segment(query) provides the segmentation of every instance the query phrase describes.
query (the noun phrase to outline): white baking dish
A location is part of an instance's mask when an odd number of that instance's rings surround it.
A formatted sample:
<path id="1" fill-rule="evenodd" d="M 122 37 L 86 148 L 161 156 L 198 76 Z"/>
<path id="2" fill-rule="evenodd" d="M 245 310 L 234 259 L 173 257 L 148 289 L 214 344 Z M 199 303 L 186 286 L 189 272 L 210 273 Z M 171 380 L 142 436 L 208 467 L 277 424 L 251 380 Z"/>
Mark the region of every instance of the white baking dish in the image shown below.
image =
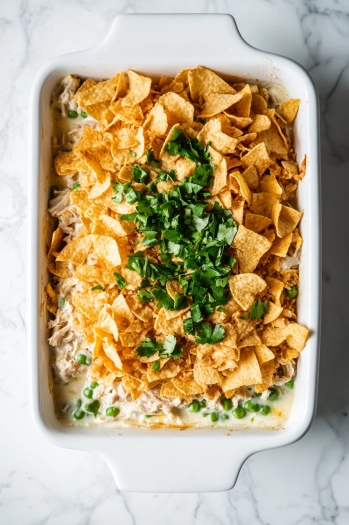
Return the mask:
<path id="1" fill-rule="evenodd" d="M 30 114 L 30 208 L 29 321 L 29 343 L 31 354 L 31 396 L 35 422 L 48 439 L 55 445 L 94 452 L 104 457 L 110 466 L 119 488 L 128 491 L 155 492 L 201 492 L 226 490 L 233 486 L 243 462 L 255 452 L 293 443 L 306 433 L 315 414 L 319 352 L 320 280 L 320 224 L 319 195 L 320 189 L 318 100 L 313 84 L 305 70 L 291 60 L 252 48 L 241 38 L 233 18 L 228 15 L 123 15 L 116 18 L 106 39 L 97 48 L 56 58 L 40 70 L 32 88 Z M 299 322 L 310 328 L 312 334 L 300 358 L 292 413 L 284 428 L 278 431 L 249 429 L 233 432 L 228 437 L 226 430 L 213 429 L 167 430 L 115 429 L 99 427 L 66 428 L 55 419 L 48 378 L 47 314 L 44 305 L 44 288 L 48 278 L 46 270 L 46 246 L 48 234 L 46 223 L 51 157 L 51 129 L 50 98 L 53 87 L 59 78 L 68 73 L 100 79 L 110 78 L 117 71 L 131 68 L 155 77 L 165 74 L 173 77 L 181 68 L 192 67 L 202 64 L 226 75 L 234 75 L 251 81 L 268 82 L 285 86 L 288 96 L 302 100 L 295 126 L 296 149 L 299 163 L 307 153 L 307 173 L 299 188 L 299 208 L 305 211 L 301 226 L 304 244 L 300 273 Z"/>

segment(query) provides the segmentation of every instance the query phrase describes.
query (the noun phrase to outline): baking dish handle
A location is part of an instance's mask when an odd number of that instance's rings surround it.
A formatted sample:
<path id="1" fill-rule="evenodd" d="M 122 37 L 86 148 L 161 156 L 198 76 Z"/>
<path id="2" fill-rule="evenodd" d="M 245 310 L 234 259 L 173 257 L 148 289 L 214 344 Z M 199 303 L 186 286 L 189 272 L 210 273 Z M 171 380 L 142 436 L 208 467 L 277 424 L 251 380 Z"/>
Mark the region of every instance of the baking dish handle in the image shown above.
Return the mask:
<path id="1" fill-rule="evenodd" d="M 119 62 L 124 54 L 132 64 L 132 60 L 138 64 L 142 62 L 142 57 L 169 60 L 174 60 L 188 54 L 187 39 L 181 39 L 180 35 L 184 32 L 190 33 L 193 46 L 190 52 L 195 62 L 195 49 L 199 50 L 201 58 L 204 54 L 208 62 L 211 58 L 217 60 L 223 49 L 225 54 L 237 55 L 248 54 L 253 49 L 244 40 L 239 32 L 234 18 L 227 14 L 139 14 L 124 14 L 116 17 L 106 38 L 94 50 L 98 53 L 103 52 L 103 60 L 114 59 L 117 52 Z M 156 37 L 149 35 L 149 26 L 156 27 Z M 150 19 L 144 24 L 144 16 Z M 215 30 L 211 31 L 213 24 Z"/>
<path id="2" fill-rule="evenodd" d="M 142 432 L 143 436 L 133 437 L 111 438 L 103 456 L 110 467 L 117 486 L 120 490 L 134 492 L 165 492 L 169 493 L 214 492 L 229 490 L 235 485 L 240 469 L 248 457 L 255 451 L 248 450 L 239 443 L 239 447 L 234 446 L 233 437 L 228 435 L 224 432 L 223 436 L 209 437 L 207 431 L 195 429 L 190 438 L 178 435 L 174 437 L 166 436 L 166 439 L 156 439 L 155 435 L 149 435 L 147 429 Z"/>

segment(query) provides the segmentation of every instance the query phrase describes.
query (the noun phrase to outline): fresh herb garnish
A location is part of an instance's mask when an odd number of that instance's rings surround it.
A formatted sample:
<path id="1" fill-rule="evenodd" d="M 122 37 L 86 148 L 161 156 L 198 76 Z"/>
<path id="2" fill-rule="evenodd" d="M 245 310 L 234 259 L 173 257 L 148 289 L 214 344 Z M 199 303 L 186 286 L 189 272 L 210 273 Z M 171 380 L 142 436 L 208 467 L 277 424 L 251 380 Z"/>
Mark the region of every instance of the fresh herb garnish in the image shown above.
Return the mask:
<path id="1" fill-rule="evenodd" d="M 62 309 L 63 309 L 66 303 L 66 299 L 63 297 L 61 297 L 59 303 L 59 308 Z"/>
<path id="2" fill-rule="evenodd" d="M 102 285 L 98 284 L 99 285 L 96 285 L 90 288 L 92 290 L 100 290 L 104 291 L 104 287 Z"/>
<path id="3" fill-rule="evenodd" d="M 135 157 L 136 156 L 136 152 L 132 150 L 129 150 L 129 154 L 131 157 Z"/>
<path id="4" fill-rule="evenodd" d="M 155 159 L 152 147 L 148 149 L 146 153 L 147 163 L 152 164 L 154 167 L 159 168 L 160 168 L 160 162 Z"/>
<path id="5" fill-rule="evenodd" d="M 151 368 L 152 368 L 153 371 L 158 372 L 160 369 L 160 360 L 155 360 L 153 364 Z"/>
<path id="6" fill-rule="evenodd" d="M 119 288 L 121 290 L 126 287 L 128 283 L 127 282 L 118 272 L 114 272 L 113 274 L 115 278 L 117 285 Z"/>
<path id="7" fill-rule="evenodd" d="M 152 357 L 157 351 L 160 358 L 168 358 L 179 359 L 183 353 L 183 349 L 177 344 L 176 337 L 172 335 L 168 335 L 163 345 L 159 344 L 148 337 L 143 341 L 142 340 L 141 346 L 136 349 L 136 351 L 139 357 Z M 160 367 L 160 361 L 159 364 L 155 366 L 158 367 L 156 371 L 158 371 Z M 154 364 L 157 362 L 155 360 Z"/>
<path id="8" fill-rule="evenodd" d="M 132 178 L 134 181 L 146 184 L 149 182 L 149 173 L 145 170 L 140 167 L 139 164 L 134 164 L 132 167 Z"/>
<path id="9" fill-rule="evenodd" d="M 245 316 L 241 317 L 241 319 L 246 320 L 251 319 L 249 320 L 253 320 L 261 318 L 266 314 L 268 313 L 269 309 L 269 304 L 267 300 L 266 301 L 262 301 L 256 300 L 252 305 L 250 312 Z"/>
<path id="10" fill-rule="evenodd" d="M 221 325 L 217 324 L 213 328 L 211 324 L 206 323 L 202 323 L 202 324 L 198 326 L 198 333 L 199 337 L 194 340 L 199 344 L 215 344 L 220 342 L 224 339 L 225 333 L 225 329 Z"/>
<path id="11" fill-rule="evenodd" d="M 74 190 L 80 188 L 81 188 L 81 184 L 79 183 L 75 183 L 72 188 Z"/>

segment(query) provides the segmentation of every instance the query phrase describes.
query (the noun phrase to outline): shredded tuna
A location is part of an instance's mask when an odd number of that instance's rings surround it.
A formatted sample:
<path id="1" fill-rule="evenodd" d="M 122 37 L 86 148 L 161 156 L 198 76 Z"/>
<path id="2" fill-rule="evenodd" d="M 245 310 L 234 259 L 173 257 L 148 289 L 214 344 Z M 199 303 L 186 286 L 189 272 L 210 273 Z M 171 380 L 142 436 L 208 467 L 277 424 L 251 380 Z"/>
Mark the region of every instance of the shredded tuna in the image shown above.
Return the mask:
<path id="1" fill-rule="evenodd" d="M 287 256 L 284 258 L 280 260 L 280 268 L 283 270 L 288 270 L 299 265 L 300 261 L 300 251 L 298 251 L 292 256 Z"/>
<path id="2" fill-rule="evenodd" d="M 55 191 L 56 197 L 50 201 L 50 207 L 48 211 L 55 217 L 59 218 L 59 225 L 63 231 L 63 232 L 67 234 L 63 241 L 69 242 L 80 234 L 83 227 L 78 211 L 74 205 L 70 204 L 70 198 L 69 200 L 70 190 L 66 189 L 62 191 Z"/>

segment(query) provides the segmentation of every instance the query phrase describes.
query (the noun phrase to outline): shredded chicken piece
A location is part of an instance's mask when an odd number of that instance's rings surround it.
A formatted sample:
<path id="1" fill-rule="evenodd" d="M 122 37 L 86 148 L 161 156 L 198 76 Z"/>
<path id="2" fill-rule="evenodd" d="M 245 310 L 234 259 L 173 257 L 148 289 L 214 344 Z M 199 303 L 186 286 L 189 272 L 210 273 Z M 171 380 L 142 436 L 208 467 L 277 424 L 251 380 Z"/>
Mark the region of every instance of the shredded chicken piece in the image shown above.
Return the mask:
<path id="1" fill-rule="evenodd" d="M 280 268 L 283 270 L 288 270 L 299 265 L 300 261 L 300 255 L 299 251 L 292 256 L 287 256 L 284 258 L 280 260 Z"/>
<path id="2" fill-rule="evenodd" d="M 57 217 L 59 213 L 65 209 L 66 207 L 70 205 L 70 200 L 69 198 L 70 192 L 69 188 L 67 188 L 61 191 L 55 190 L 54 194 L 55 196 L 54 198 L 50 200 L 50 207 L 48 211 L 53 217 Z"/>
<path id="3" fill-rule="evenodd" d="M 76 78 L 71 75 L 66 75 L 62 80 L 58 88 L 59 95 L 57 100 L 57 104 L 62 113 L 62 116 L 65 117 L 68 115 L 68 110 L 72 109 L 76 109 L 77 106 L 74 100 L 74 95 L 80 84 L 80 80 Z"/>
<path id="4" fill-rule="evenodd" d="M 75 358 L 70 354 L 69 350 L 67 350 L 58 355 L 53 366 L 55 382 L 60 383 L 66 383 L 75 377 L 79 377 L 84 375 L 84 369 L 87 367 L 79 364 Z"/>
<path id="5" fill-rule="evenodd" d="M 147 414 L 152 414 L 163 413 L 167 414 L 171 413 L 172 409 L 181 405 L 181 398 L 170 398 L 160 397 L 159 393 L 156 389 L 152 389 L 147 392 L 143 393 L 135 402 L 135 404 L 140 411 Z"/>
<path id="6" fill-rule="evenodd" d="M 61 228 L 67 235 L 64 239 L 65 242 L 69 242 L 80 234 L 83 227 L 77 208 L 71 204 L 69 198 L 70 192 L 69 188 L 62 191 L 55 191 L 55 198 L 50 201 L 50 207 L 48 211 L 55 217 L 59 218 L 59 225 Z"/>
<path id="7" fill-rule="evenodd" d="M 281 385 L 286 382 L 290 380 L 293 376 L 295 371 L 292 363 L 289 363 L 284 365 L 282 364 L 281 363 L 277 370 L 274 382 L 275 385 Z"/>

